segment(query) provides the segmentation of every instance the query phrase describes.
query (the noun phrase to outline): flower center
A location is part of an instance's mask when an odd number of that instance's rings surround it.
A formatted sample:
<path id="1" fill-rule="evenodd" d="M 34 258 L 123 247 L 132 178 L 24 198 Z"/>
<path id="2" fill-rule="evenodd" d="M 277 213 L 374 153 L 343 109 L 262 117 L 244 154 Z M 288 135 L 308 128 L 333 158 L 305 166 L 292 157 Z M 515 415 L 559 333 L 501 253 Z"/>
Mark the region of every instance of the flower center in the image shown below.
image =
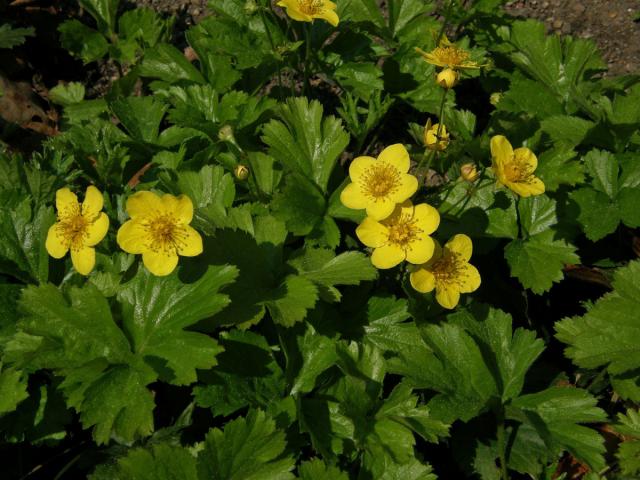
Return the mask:
<path id="1" fill-rule="evenodd" d="M 400 185 L 400 172 L 392 165 L 381 162 L 371 167 L 365 171 L 361 178 L 361 184 L 363 192 L 375 200 L 388 196 L 397 190 Z"/>
<path id="2" fill-rule="evenodd" d="M 442 63 L 452 67 L 460 66 L 462 64 L 469 58 L 469 53 L 464 50 L 454 46 L 448 46 L 444 47 L 438 47 L 434 50 L 433 55 Z"/>
<path id="3" fill-rule="evenodd" d="M 63 215 L 59 215 L 59 221 L 56 228 L 56 234 L 60 240 L 74 250 L 78 250 L 82 248 L 84 239 L 87 235 L 88 221 L 77 211 L 65 211 Z"/>
<path id="4" fill-rule="evenodd" d="M 517 183 L 529 183 L 532 177 L 532 173 L 529 168 L 527 164 L 522 164 L 516 161 L 511 161 L 513 162 L 506 163 L 504 167 L 504 174 L 507 179 L 512 182 Z"/>
<path id="5" fill-rule="evenodd" d="M 298 0 L 298 4 L 299 8 L 304 14 L 311 15 L 316 15 L 322 12 L 324 8 L 323 9 L 324 0 Z"/>
<path id="6" fill-rule="evenodd" d="M 181 227 L 177 218 L 171 214 L 161 214 L 143 223 L 148 235 L 148 248 L 154 252 L 162 251 L 166 253 L 174 253 L 177 248 L 185 243 L 186 234 Z"/>
<path id="7" fill-rule="evenodd" d="M 432 265 L 430 269 L 436 279 L 436 283 L 443 284 L 461 284 L 461 273 L 464 262 L 458 253 L 445 250 L 440 258 Z"/>
<path id="8" fill-rule="evenodd" d="M 411 217 L 406 215 L 402 215 L 390 225 L 388 225 L 388 239 L 389 243 L 397 245 L 401 247 L 405 247 L 416 239 L 422 231 L 417 225 L 417 221 Z"/>

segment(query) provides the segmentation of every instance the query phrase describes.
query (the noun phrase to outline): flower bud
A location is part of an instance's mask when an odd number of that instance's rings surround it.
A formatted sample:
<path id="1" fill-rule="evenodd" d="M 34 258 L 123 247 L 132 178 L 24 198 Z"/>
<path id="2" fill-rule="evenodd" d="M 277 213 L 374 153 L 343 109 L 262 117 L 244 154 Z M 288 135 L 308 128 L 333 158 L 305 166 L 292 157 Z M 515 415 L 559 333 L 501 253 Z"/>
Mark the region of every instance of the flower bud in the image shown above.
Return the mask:
<path id="1" fill-rule="evenodd" d="M 442 151 L 446 149 L 449 143 L 449 135 L 444 124 L 441 127 L 438 123 L 431 125 L 431 121 L 429 118 L 424 128 L 423 141 L 427 149 Z"/>
<path id="2" fill-rule="evenodd" d="M 235 140 L 233 128 L 229 125 L 225 125 L 219 129 L 218 136 L 219 140 L 227 142 L 235 143 Z"/>
<path id="3" fill-rule="evenodd" d="M 234 171 L 234 175 L 237 180 L 243 181 L 247 179 L 249 175 L 249 169 L 246 165 L 242 164 L 239 164 L 235 166 Z"/>
<path id="4" fill-rule="evenodd" d="M 499 92 L 494 92 L 496 93 L 492 93 L 490 97 L 490 102 L 493 106 L 497 106 L 501 99 L 503 95 L 503 94 Z"/>
<path id="5" fill-rule="evenodd" d="M 479 173 L 474 163 L 467 163 L 461 166 L 461 178 L 470 183 L 475 181 L 479 177 Z"/>
<path id="6" fill-rule="evenodd" d="M 258 9 L 259 7 L 255 1 L 253 0 L 247 0 L 245 3 L 243 8 L 246 15 L 251 15 L 255 13 Z"/>
<path id="7" fill-rule="evenodd" d="M 455 70 L 447 68 L 437 74 L 436 80 L 439 85 L 444 88 L 447 89 L 453 88 L 456 85 L 459 78 L 459 74 Z"/>

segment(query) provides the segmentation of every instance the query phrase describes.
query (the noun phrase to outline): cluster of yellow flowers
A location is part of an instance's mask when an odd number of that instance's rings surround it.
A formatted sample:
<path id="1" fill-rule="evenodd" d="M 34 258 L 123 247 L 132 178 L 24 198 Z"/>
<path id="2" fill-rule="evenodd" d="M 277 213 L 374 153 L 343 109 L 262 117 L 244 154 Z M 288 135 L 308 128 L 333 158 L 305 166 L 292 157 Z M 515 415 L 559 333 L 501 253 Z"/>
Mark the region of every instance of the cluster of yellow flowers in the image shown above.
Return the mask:
<path id="1" fill-rule="evenodd" d="M 410 280 L 413 287 L 420 292 L 436 291 L 436 301 L 449 310 L 457 305 L 461 293 L 473 292 L 480 286 L 480 277 L 477 269 L 468 263 L 472 252 L 471 240 L 465 235 L 455 235 L 443 248 L 430 235 L 435 232 L 440 222 L 439 212 L 428 203 L 413 204 L 409 198 L 418 190 L 418 181 L 416 177 L 408 173 L 410 166 L 409 154 L 403 145 L 395 144 L 384 149 L 376 159 L 365 156 L 354 159 L 349 168 L 350 182 L 341 193 L 341 202 L 350 209 L 366 209 L 367 216 L 356 229 L 356 234 L 362 243 L 373 249 L 371 261 L 378 269 L 388 269 L 396 266 L 405 260 L 413 265 Z"/>
<path id="2" fill-rule="evenodd" d="M 142 254 L 143 263 L 150 272 L 158 276 L 168 275 L 175 269 L 179 256 L 196 256 L 203 252 L 202 238 L 199 233 L 189 226 L 193 216 L 193 204 L 186 195 L 174 196 L 167 193 L 161 197 L 149 191 L 140 191 L 128 198 L 126 206 L 127 213 L 131 218 L 120 227 L 117 234 L 117 242 L 124 251 L 134 254 Z M 57 220 L 49 229 L 46 241 L 47 252 L 54 258 L 63 258 L 70 250 L 73 267 L 82 275 L 88 275 L 95 266 L 95 247 L 106 235 L 109 225 L 109 219 L 103 210 L 103 196 L 95 186 L 88 186 L 82 205 L 78 201 L 77 196 L 67 188 L 59 189 L 56 193 Z"/>

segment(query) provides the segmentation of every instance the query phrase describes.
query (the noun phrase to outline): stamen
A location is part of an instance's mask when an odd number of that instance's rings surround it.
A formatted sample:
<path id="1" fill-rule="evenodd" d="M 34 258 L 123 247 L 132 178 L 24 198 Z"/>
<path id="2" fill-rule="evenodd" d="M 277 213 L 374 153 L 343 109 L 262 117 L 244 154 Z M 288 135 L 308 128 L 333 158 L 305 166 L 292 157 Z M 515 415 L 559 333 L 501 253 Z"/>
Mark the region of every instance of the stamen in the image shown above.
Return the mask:
<path id="1" fill-rule="evenodd" d="M 157 214 L 148 218 L 142 225 L 145 229 L 147 234 L 146 243 L 147 248 L 157 253 L 161 252 L 167 255 L 175 255 L 180 248 L 186 246 L 186 240 L 188 235 L 176 216 L 170 213 Z"/>
<path id="2" fill-rule="evenodd" d="M 317 15 L 321 13 L 324 9 L 324 0 L 298 0 L 299 7 L 302 12 L 308 15 Z"/>
<path id="3" fill-rule="evenodd" d="M 442 284 L 462 286 L 463 284 L 463 275 L 462 275 L 464 264 L 461 254 L 445 249 L 444 250 L 441 257 L 432 265 L 430 269 L 434 276 L 437 284 Z"/>
<path id="4" fill-rule="evenodd" d="M 361 189 L 364 194 L 376 200 L 380 198 L 385 197 L 397 191 L 400 186 L 401 181 L 399 172 L 394 166 L 381 162 L 366 170 L 360 179 Z"/>
<path id="5" fill-rule="evenodd" d="M 432 52 L 433 56 L 437 58 L 440 62 L 449 66 L 458 66 L 464 63 L 469 57 L 469 53 L 464 50 L 454 46 L 448 46 L 446 47 L 438 47 Z"/>
<path id="6" fill-rule="evenodd" d="M 417 224 L 417 220 L 414 219 L 412 215 L 399 215 L 388 227 L 388 242 L 395 245 L 399 246 L 404 249 L 411 249 L 411 243 L 414 242 L 423 231 Z"/>

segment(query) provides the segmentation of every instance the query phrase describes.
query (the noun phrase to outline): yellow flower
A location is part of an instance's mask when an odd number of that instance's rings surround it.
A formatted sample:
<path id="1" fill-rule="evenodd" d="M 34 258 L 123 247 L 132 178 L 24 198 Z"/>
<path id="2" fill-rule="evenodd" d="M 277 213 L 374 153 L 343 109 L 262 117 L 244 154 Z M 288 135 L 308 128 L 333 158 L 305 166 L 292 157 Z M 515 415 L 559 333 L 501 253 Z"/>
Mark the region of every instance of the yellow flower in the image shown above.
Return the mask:
<path id="1" fill-rule="evenodd" d="M 99 243 L 107 233 L 109 225 L 109 220 L 106 214 L 102 212 L 103 204 L 103 196 L 95 186 L 89 186 L 86 191 L 84 202 L 80 205 L 76 195 L 67 188 L 57 189 L 56 196 L 57 222 L 49 228 L 45 244 L 47 252 L 54 258 L 63 258 L 70 249 L 73 267 L 82 275 L 88 275 L 95 266 L 95 251 L 93 247 Z"/>
<path id="2" fill-rule="evenodd" d="M 394 267 L 404 260 L 414 264 L 421 264 L 430 259 L 434 251 L 434 241 L 430 236 L 438 227 L 440 220 L 439 211 L 425 203 L 414 205 L 408 200 L 397 206 L 391 215 L 380 222 L 371 217 L 366 217 L 356 230 L 357 236 L 365 245 L 374 249 L 371 259 L 374 266 L 380 269 L 386 269 Z"/>
<path id="3" fill-rule="evenodd" d="M 249 176 L 249 169 L 246 165 L 242 164 L 237 164 L 234 168 L 233 172 L 236 179 L 242 181 L 246 180 Z"/>
<path id="4" fill-rule="evenodd" d="M 457 83 L 459 79 L 459 74 L 454 69 L 446 68 L 439 72 L 436 77 L 436 83 L 442 87 L 446 89 L 450 89 L 454 87 Z"/>
<path id="5" fill-rule="evenodd" d="M 469 293 L 474 291 L 480 286 L 481 280 L 478 270 L 468 262 L 472 254 L 472 243 L 470 238 L 463 234 L 458 234 L 448 241 L 443 248 L 437 243 L 433 257 L 427 262 L 416 269 L 410 274 L 410 282 L 414 289 L 420 292 L 425 293 L 436 290 L 436 300 L 443 308 L 452 309 L 459 303 L 460 293 Z"/>
<path id="6" fill-rule="evenodd" d="M 346 207 L 354 209 L 366 209 L 367 215 L 375 220 L 381 220 L 391 215 L 396 205 L 403 202 L 409 198 L 417 191 L 418 182 L 416 177 L 407 173 L 410 167 L 410 161 L 408 152 L 402 144 L 395 144 L 384 149 L 376 159 L 366 156 L 358 157 L 353 160 L 349 168 L 349 175 L 352 182 L 345 187 L 341 194 L 340 200 Z"/>
<path id="7" fill-rule="evenodd" d="M 537 167 L 537 158 L 530 149 L 522 147 L 514 150 L 508 140 L 503 135 L 497 135 L 492 138 L 490 144 L 492 159 L 492 167 L 500 183 L 504 185 L 522 197 L 527 197 L 544 193 L 545 189 L 544 183 L 538 178 L 533 173 Z"/>
<path id="8" fill-rule="evenodd" d="M 193 216 L 193 205 L 190 199 L 185 195 L 175 196 L 166 194 L 161 197 L 149 191 L 139 191 L 127 199 L 126 209 L 131 219 L 121 226 L 117 234 L 117 242 L 124 251 L 134 254 L 142 254 L 143 263 L 152 274 L 159 276 L 169 275 L 175 268 L 178 262 L 178 255 L 185 256 L 196 256 L 203 252 L 202 239 L 198 232 L 189 226 Z"/>
<path id="9" fill-rule="evenodd" d="M 317 18 L 325 20 L 333 26 L 337 26 L 339 22 L 339 18 L 335 10 L 337 7 L 335 3 L 329 0 L 280 0 L 277 5 L 285 8 L 288 16 L 294 20 L 298 21 L 311 22 Z"/>
<path id="10" fill-rule="evenodd" d="M 431 125 L 431 121 L 429 118 L 424 128 L 423 140 L 425 145 L 428 149 L 441 151 L 445 150 L 449 143 L 449 135 L 444 124 L 440 129 L 440 124 L 438 123 Z M 438 129 L 441 130 L 438 135 Z"/>
<path id="11" fill-rule="evenodd" d="M 470 53 L 464 49 L 450 42 L 446 36 L 443 36 L 436 48 L 429 52 L 426 52 L 416 47 L 415 49 L 423 58 L 427 62 L 433 65 L 447 69 L 459 70 L 462 69 L 478 69 L 485 65 L 479 63 L 474 61 L 470 60 Z"/>
<path id="12" fill-rule="evenodd" d="M 461 178 L 466 181 L 471 183 L 475 181 L 480 175 L 477 169 L 475 164 L 471 163 L 466 163 L 461 166 Z"/>

